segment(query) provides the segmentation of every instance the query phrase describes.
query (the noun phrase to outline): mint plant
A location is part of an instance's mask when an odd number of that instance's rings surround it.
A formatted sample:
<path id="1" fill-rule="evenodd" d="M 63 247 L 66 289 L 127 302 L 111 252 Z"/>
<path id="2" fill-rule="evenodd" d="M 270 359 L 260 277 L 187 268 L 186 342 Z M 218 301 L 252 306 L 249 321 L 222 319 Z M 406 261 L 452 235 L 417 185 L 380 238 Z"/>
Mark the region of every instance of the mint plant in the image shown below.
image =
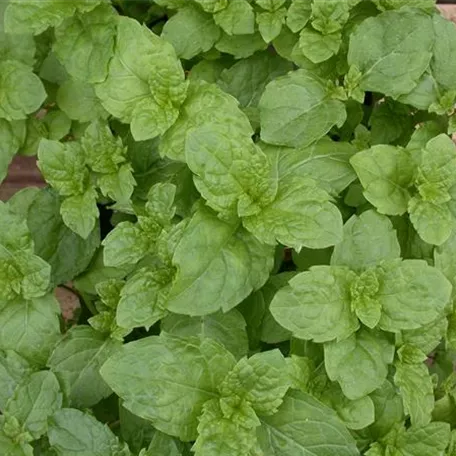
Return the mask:
<path id="1" fill-rule="evenodd" d="M 35 156 L 47 188 L 25 188 L 0 206 L 0 455 L 13 456 L 456 456 L 456 308 L 456 146 L 451 137 L 456 131 L 456 26 L 442 17 L 432 0 L 11 0 L 0 3 L 0 182 L 16 154 Z M 73 316 L 64 315 L 54 292 L 62 286 L 80 301 Z"/>

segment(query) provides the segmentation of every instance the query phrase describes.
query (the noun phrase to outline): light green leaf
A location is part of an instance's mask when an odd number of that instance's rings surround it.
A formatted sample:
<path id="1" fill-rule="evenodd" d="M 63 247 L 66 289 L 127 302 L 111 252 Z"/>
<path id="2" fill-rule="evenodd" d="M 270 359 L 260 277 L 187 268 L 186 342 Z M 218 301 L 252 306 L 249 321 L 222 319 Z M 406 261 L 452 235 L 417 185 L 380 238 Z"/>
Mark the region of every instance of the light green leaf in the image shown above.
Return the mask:
<path id="1" fill-rule="evenodd" d="M 255 15 L 252 7 L 247 0 L 230 0 L 226 8 L 215 13 L 213 17 L 216 24 L 220 26 L 227 35 L 238 35 L 253 34 L 255 25 Z"/>
<path id="2" fill-rule="evenodd" d="M 118 224 L 108 235 L 101 244 L 105 247 L 104 252 L 104 262 L 106 266 L 112 267 L 116 267 L 135 264 L 147 254 L 150 246 L 148 237 L 136 224 L 126 221 Z"/>
<path id="3" fill-rule="evenodd" d="M 101 369 L 101 375 L 116 393 L 123 399 L 125 408 L 143 418 L 150 420 L 155 427 L 165 433 L 179 437 L 183 441 L 195 440 L 198 418 L 206 401 L 217 397 L 217 387 L 228 372 L 234 367 L 235 359 L 226 349 L 211 339 L 187 338 L 180 338 L 162 333 L 159 337 L 155 336 L 149 337 L 124 345 L 121 350 L 107 361 Z M 148 388 L 144 389 L 146 383 Z M 150 363 L 151 358 L 154 362 Z"/>
<path id="4" fill-rule="evenodd" d="M 62 406 L 62 396 L 59 383 L 54 374 L 48 371 L 40 371 L 32 374 L 24 379 L 22 383 L 18 385 L 3 411 L 7 423 L 10 418 L 18 421 L 20 428 L 19 432 L 24 433 L 29 433 L 33 439 L 37 439 L 47 432 L 47 421 L 50 416 Z"/>
<path id="5" fill-rule="evenodd" d="M 274 11 L 269 11 L 261 12 L 256 14 L 256 22 L 257 22 L 259 31 L 264 41 L 268 43 L 275 39 L 280 34 L 282 27 L 285 22 L 286 15 L 287 11 L 286 8 L 281 8 Z"/>
<path id="6" fill-rule="evenodd" d="M 227 34 L 223 33 L 220 39 L 216 44 L 215 47 L 218 51 L 233 55 L 237 59 L 246 58 L 252 56 L 255 52 L 265 50 L 268 46 L 258 31 L 253 34 L 244 35 L 235 35 L 231 36 Z"/>
<path id="7" fill-rule="evenodd" d="M 403 400 L 405 412 L 410 415 L 412 425 L 420 427 L 425 426 L 430 423 L 432 411 L 434 408 L 434 400 L 433 383 L 426 364 L 407 364 L 399 361 L 395 363 L 396 371 L 394 378 L 394 382 L 400 390 Z"/>
<path id="8" fill-rule="evenodd" d="M 43 85 L 38 76 L 34 74 L 31 67 L 16 60 L 7 60 L 0 62 L 0 117 L 9 121 L 25 119 L 27 115 L 37 111 L 45 100 L 47 95 Z"/>
<path id="9" fill-rule="evenodd" d="M 206 209 L 200 209 L 194 216 L 185 230 L 182 240 L 178 244 L 173 257 L 173 263 L 177 268 L 177 274 L 169 298 L 168 309 L 173 312 L 189 315 L 204 315 L 212 313 L 220 309 L 226 312 L 238 304 L 253 291 L 260 288 L 266 281 L 272 268 L 274 255 L 272 247 L 263 245 L 252 235 L 239 226 L 239 222 L 226 222 L 219 219 L 210 211 Z M 197 247 L 199 253 L 196 259 L 193 253 Z M 235 270 L 237 274 L 230 274 L 229 270 Z"/>
<path id="10" fill-rule="evenodd" d="M 434 255 L 435 267 L 439 269 L 446 277 L 450 281 L 453 286 L 453 296 L 456 292 L 456 263 L 453 258 L 456 258 L 456 230 L 451 233 L 451 234 L 445 243 L 438 246 L 434 249 Z"/>
<path id="11" fill-rule="evenodd" d="M 89 122 L 99 118 L 104 119 L 109 115 L 102 106 L 100 100 L 96 97 L 94 89 L 92 85 L 79 81 L 68 79 L 58 89 L 56 97 L 57 103 L 60 108 L 70 119 L 79 121 L 80 122 Z"/>
<path id="12" fill-rule="evenodd" d="M 383 330 L 394 332 L 407 329 L 416 329 L 443 317 L 447 305 L 450 299 L 452 288 L 450 283 L 439 270 L 430 266 L 423 260 L 397 260 L 384 263 L 377 271 L 380 286 L 376 298 L 382 306 L 382 315 L 379 325 Z"/>
<path id="13" fill-rule="evenodd" d="M 8 168 L 13 158 L 25 141 L 26 133 L 25 121 L 16 121 L 10 122 L 4 119 L 0 119 L 0 184 L 4 179 L 8 172 Z"/>
<path id="14" fill-rule="evenodd" d="M 97 181 L 100 190 L 106 197 L 110 198 L 120 204 L 129 204 L 136 185 L 136 181 L 134 177 L 132 168 L 130 164 L 124 164 L 119 167 L 118 171 L 100 176 Z"/>
<path id="15" fill-rule="evenodd" d="M 360 88 L 366 91 L 379 92 L 394 98 L 408 93 L 417 85 L 420 78 L 428 67 L 431 59 L 434 42 L 434 31 L 431 17 L 423 12 L 405 9 L 396 11 L 387 11 L 375 17 L 368 18 L 359 25 L 351 35 L 348 56 L 348 65 L 357 67 L 361 71 Z"/>
<path id="16" fill-rule="evenodd" d="M 61 312 L 58 303 L 52 294 L 43 297 L 28 301 L 18 300 L 10 303 L 1 309 L 0 314 L 0 350 L 13 350 L 26 359 L 33 365 L 43 366 L 46 362 L 50 352 L 60 335 L 60 324 L 58 316 Z"/>
<path id="17" fill-rule="evenodd" d="M 335 246 L 331 259 L 331 264 L 346 266 L 355 271 L 361 271 L 367 268 L 373 267 L 386 260 L 393 260 L 399 258 L 401 254 L 400 247 L 396 233 L 391 222 L 388 217 L 379 214 L 373 210 L 369 210 L 359 215 L 353 215 L 344 225 L 343 241 Z"/>
<path id="18" fill-rule="evenodd" d="M 350 10 L 349 0 L 314 0 L 312 4 L 312 27 L 326 35 L 339 31 L 349 19 L 349 8 Z"/>
<path id="19" fill-rule="evenodd" d="M 183 444 L 179 441 L 172 437 L 159 431 L 155 430 L 154 434 L 147 451 L 144 454 L 140 452 L 140 456 L 181 456 L 182 452 Z"/>
<path id="20" fill-rule="evenodd" d="M 440 96 L 438 84 L 433 75 L 426 71 L 418 81 L 417 85 L 414 87 L 412 91 L 397 98 L 401 103 L 407 104 L 422 110 L 428 110 L 433 103 L 438 104 Z"/>
<path id="21" fill-rule="evenodd" d="M 240 312 L 235 308 L 226 313 L 218 312 L 201 317 L 193 317 L 182 315 L 171 314 L 165 317 L 161 322 L 161 330 L 173 335 L 183 337 L 198 336 L 201 338 L 211 338 L 223 345 L 228 350 L 238 359 L 248 354 L 248 339 L 246 329 L 246 322 Z"/>
<path id="22" fill-rule="evenodd" d="M 399 435 L 395 443 L 395 447 L 399 450 L 401 455 L 408 456 L 414 456 L 419 454 L 421 456 L 439 456 L 443 453 L 449 442 L 450 438 L 450 428 L 449 424 L 440 422 L 434 422 L 422 427 L 414 426 L 410 427 L 407 431 Z"/>
<path id="23" fill-rule="evenodd" d="M 208 456 L 215 453 L 219 456 L 225 456 L 250 455 L 257 443 L 255 426 L 244 426 L 239 422 L 239 417 L 227 416 L 220 404 L 215 398 L 206 402 L 203 407 L 203 412 L 198 424 L 198 437 L 192 448 L 196 456 Z M 246 412 L 245 408 L 252 412 L 247 405 L 243 410 L 236 411 L 239 416 Z M 254 424 L 258 426 L 260 422 Z"/>
<path id="24" fill-rule="evenodd" d="M 201 6 L 203 10 L 209 13 L 215 13 L 226 8 L 229 2 L 229 0 L 193 0 Z"/>
<path id="25" fill-rule="evenodd" d="M 211 15 L 204 12 L 190 4 L 188 7 L 181 9 L 165 23 L 161 37 L 172 44 L 179 58 L 187 59 L 191 59 L 201 53 L 209 51 L 220 37 L 220 28 L 215 24 Z"/>
<path id="26" fill-rule="evenodd" d="M 9 203 L 0 202 L 0 244 L 5 248 L 12 251 L 21 250 L 33 250 L 33 245 L 25 217 L 18 214 L 13 211 Z"/>
<path id="27" fill-rule="evenodd" d="M 311 16 L 312 8 L 312 2 L 309 0 L 292 0 L 291 4 L 288 10 L 286 22 L 289 28 L 292 32 L 297 33 L 306 26 Z"/>
<path id="28" fill-rule="evenodd" d="M 117 15 L 114 9 L 106 3 L 104 3 L 85 15 L 76 15 L 66 20 L 55 29 L 55 42 L 53 49 L 57 57 L 71 76 L 77 80 L 90 83 L 103 82 L 107 75 L 109 62 L 114 52 L 114 42 L 116 31 L 116 25 Z"/>
<path id="29" fill-rule="evenodd" d="M 402 215 L 406 210 L 411 197 L 409 188 L 413 182 L 415 170 L 409 151 L 396 146 L 384 145 L 377 145 L 369 149 L 358 153 L 352 157 L 350 161 L 356 172 L 364 188 L 364 196 L 370 202 L 382 213 L 390 215 Z"/>
<path id="30" fill-rule="evenodd" d="M 128 279 L 121 292 L 121 298 L 117 307 L 116 322 L 120 327 L 130 329 L 143 326 L 149 328 L 167 314 L 166 306 L 173 276 L 171 271 L 164 269 L 141 269 L 134 275 Z"/>
<path id="31" fill-rule="evenodd" d="M 100 121 L 94 121 L 86 129 L 83 136 L 80 141 L 87 165 L 94 171 L 98 173 L 114 173 L 118 171 L 120 165 L 126 161 L 127 148 L 123 146 L 121 138 L 113 135 L 108 124 Z"/>
<path id="32" fill-rule="evenodd" d="M 317 64 L 327 60 L 338 53 L 342 41 L 342 37 L 340 33 L 335 33 L 324 35 L 319 32 L 309 28 L 306 28 L 301 31 L 299 41 L 299 47 L 304 56 L 314 63 Z"/>
<path id="33" fill-rule="evenodd" d="M 242 216 L 258 213 L 262 207 L 272 202 L 277 191 L 277 182 L 272 174 L 271 164 L 260 148 L 254 144 L 250 138 L 246 138 L 233 136 L 233 131 L 225 126 L 216 129 L 214 125 L 192 129 L 187 135 L 185 149 L 186 160 L 189 167 L 195 175 L 195 185 L 210 207 L 217 211 L 224 213 L 237 213 Z"/>
<path id="34" fill-rule="evenodd" d="M 350 284 L 357 276 L 346 268 L 325 266 L 314 266 L 307 272 L 300 273 L 289 281 L 289 285 L 278 291 L 271 303 L 270 310 L 273 316 L 280 325 L 292 332 L 295 337 L 307 340 L 311 339 L 319 343 L 347 337 L 358 329 L 359 325 L 357 318 L 351 310 Z"/>
<path id="35" fill-rule="evenodd" d="M 322 138 L 335 125 L 342 126 L 346 119 L 346 111 L 342 102 L 330 98 L 325 83 L 320 78 L 305 70 L 297 70 L 274 80 L 267 85 L 259 104 L 262 130 L 261 135 L 262 139 L 268 143 L 293 147 L 305 147 Z"/>
<path id="36" fill-rule="evenodd" d="M 77 2 L 64 2 L 57 0 L 52 0 L 44 2 L 37 2 L 33 0 L 12 0 L 6 9 L 5 14 L 5 29 L 7 33 L 32 33 L 37 35 L 45 31 L 48 27 L 57 26 L 67 17 L 71 16 L 75 13 Z M 100 1 L 94 1 L 93 3 L 94 7 Z"/>
<path id="37" fill-rule="evenodd" d="M 238 398 L 242 401 L 247 401 L 259 416 L 272 415 L 277 412 L 278 407 L 282 404 L 283 398 L 290 386 L 285 359 L 278 349 L 268 351 L 256 354 L 249 358 L 243 357 L 228 374 L 219 387 L 222 398 L 230 399 L 232 397 Z"/>
<path id="38" fill-rule="evenodd" d="M 222 90 L 237 98 L 242 107 L 257 107 L 261 96 L 268 82 L 289 72 L 292 68 L 292 63 L 285 60 L 268 52 L 260 52 L 246 59 L 241 60 L 237 63 L 223 71 L 217 83 Z"/>
<path id="39" fill-rule="evenodd" d="M 438 14 L 433 14 L 433 22 L 435 35 L 435 39 L 431 64 L 432 73 L 439 84 L 446 90 L 452 90 L 456 89 L 456 83 L 453 76 L 456 69 L 456 29 L 453 23 L 445 18 Z"/>
<path id="40" fill-rule="evenodd" d="M 110 395 L 112 391 L 99 374 L 99 370 L 106 360 L 121 347 L 121 343 L 113 339 L 105 337 L 88 326 L 80 325 L 69 330 L 57 344 L 50 355 L 47 365 L 58 379 L 69 405 L 74 407 L 85 408 L 91 407 Z"/>
<path id="41" fill-rule="evenodd" d="M 65 225 L 84 239 L 87 239 L 94 228 L 99 215 L 99 211 L 97 205 L 97 192 L 93 187 L 89 187 L 83 194 L 70 196 L 63 200 L 61 205 L 60 212 Z"/>
<path id="42" fill-rule="evenodd" d="M 319 188 L 313 179 L 302 177 L 299 172 L 293 171 L 292 175 L 279 176 L 279 186 L 276 198 L 272 203 L 264 207 L 260 213 L 243 219 L 244 226 L 262 242 L 274 246 L 277 241 L 298 251 L 303 247 L 316 248 L 324 248 L 336 244 L 341 240 L 342 226 L 342 220 L 340 212 L 330 201 L 330 197 L 324 190 Z"/>
<path id="43" fill-rule="evenodd" d="M 5 435 L 3 431 L 0 431 L 0 447 L 4 453 L 4 456 L 34 456 L 34 449 L 29 444 L 23 443 L 16 443 L 11 439 Z"/>
<path id="44" fill-rule="evenodd" d="M 125 123 L 131 123 L 131 130 L 135 140 L 140 141 L 156 137 L 164 133 L 177 119 L 179 112 L 179 108 L 186 96 L 187 85 L 184 79 L 184 72 L 172 46 L 133 19 L 123 16 L 118 19 L 117 37 L 114 56 L 110 62 L 108 75 L 105 81 L 96 85 L 96 94 L 100 99 L 105 109 Z"/>
<path id="45" fill-rule="evenodd" d="M 266 456 L 272 456 L 280 454 L 282 456 L 295 456 L 299 454 L 307 454 L 317 456 L 355 456 L 359 454 L 353 439 L 334 411 L 315 399 L 311 395 L 297 391 L 289 391 L 276 415 L 261 418 L 262 425 L 257 432 L 260 446 Z"/>
<path id="46" fill-rule="evenodd" d="M 388 371 L 388 365 L 393 362 L 395 348 L 387 333 L 362 329 L 355 334 L 344 340 L 325 343 L 324 347 L 325 353 L 325 363 L 326 371 L 330 379 L 339 383 L 345 395 L 352 400 L 358 399 L 371 393 L 382 385 L 386 378 Z"/>
<path id="47" fill-rule="evenodd" d="M 6 403 L 13 394 L 17 385 L 26 379 L 31 372 L 31 369 L 29 363 L 15 352 L 11 350 L 4 351 L 6 352 L 0 351 L 0 409 L 5 410 Z"/>
<path id="48" fill-rule="evenodd" d="M 49 428 L 48 435 L 51 446 L 58 456 L 127 456 L 129 453 L 124 444 L 121 444 L 107 425 L 100 422 L 94 417 L 79 410 L 68 408 L 64 408 L 53 415 L 49 421 Z"/>
<path id="49" fill-rule="evenodd" d="M 83 154 L 83 149 L 75 142 L 69 142 L 64 144 L 57 141 L 52 141 L 42 138 L 38 150 L 38 166 L 47 182 L 63 196 L 79 195 L 83 193 L 88 181 L 88 170 L 85 165 L 85 158 Z"/>

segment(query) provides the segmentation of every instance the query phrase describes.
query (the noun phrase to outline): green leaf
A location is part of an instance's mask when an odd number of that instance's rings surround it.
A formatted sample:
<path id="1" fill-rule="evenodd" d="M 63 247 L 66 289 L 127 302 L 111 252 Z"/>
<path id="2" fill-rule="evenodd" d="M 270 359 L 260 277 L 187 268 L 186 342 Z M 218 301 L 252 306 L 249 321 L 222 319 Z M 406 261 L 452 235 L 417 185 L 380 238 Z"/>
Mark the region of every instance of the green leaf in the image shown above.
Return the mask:
<path id="1" fill-rule="evenodd" d="M 334 411 L 309 395 L 298 391 L 290 391 L 285 398 L 283 404 L 275 415 L 261 418 L 262 426 L 257 432 L 260 446 L 266 456 L 272 456 L 277 453 L 283 456 L 294 456 L 298 454 L 312 454 L 316 456 L 355 456 L 359 454 L 353 439 Z"/>
<path id="2" fill-rule="evenodd" d="M 205 11 L 209 13 L 215 13 L 226 8 L 229 2 L 228 0 L 195 0 L 195 2 L 199 4 L 202 8 Z"/>
<path id="3" fill-rule="evenodd" d="M 69 142 L 64 144 L 57 141 L 52 141 L 42 138 L 38 150 L 38 166 L 47 182 L 63 196 L 79 195 L 83 193 L 88 181 L 88 170 L 85 165 L 85 160 L 82 149 L 77 142 Z"/>
<path id="4" fill-rule="evenodd" d="M 282 145 L 293 147 L 305 147 L 322 138 L 335 125 L 342 126 L 346 119 L 345 107 L 342 102 L 330 98 L 325 83 L 320 78 L 305 70 L 297 70 L 275 80 L 268 84 L 259 103 L 262 129 L 261 136 L 264 141 L 271 144 Z"/>
<path id="5" fill-rule="evenodd" d="M 93 83 L 103 82 L 107 75 L 109 62 L 114 52 L 114 43 L 117 17 L 115 11 L 110 5 L 104 3 L 85 15 L 77 15 L 67 19 L 55 29 L 55 42 L 53 49 L 57 57 L 70 75 L 77 80 L 84 82 Z"/>
<path id="6" fill-rule="evenodd" d="M 230 213 L 236 212 L 241 216 L 251 215 L 259 212 L 262 206 L 269 204 L 274 198 L 277 191 L 277 182 L 272 174 L 271 166 L 267 158 L 260 148 L 254 144 L 250 138 L 234 137 L 232 130 L 225 126 L 216 129 L 214 125 L 191 129 L 186 138 L 185 153 L 187 164 L 196 177 L 194 179 L 196 187 L 212 208 L 216 211 Z"/>
<path id="7" fill-rule="evenodd" d="M 357 153 L 350 161 L 358 176 L 364 189 L 363 193 L 366 199 L 376 207 L 380 213 L 391 215 L 401 215 L 407 211 L 407 207 L 411 197 L 409 188 L 413 183 L 415 171 L 410 154 L 407 149 L 403 149 L 395 146 L 383 145 L 376 145 L 370 149 Z"/>
<path id="8" fill-rule="evenodd" d="M 335 246 L 331 259 L 331 265 L 337 265 L 346 266 L 355 271 L 361 271 L 367 268 L 374 267 L 383 261 L 392 260 L 399 258 L 401 254 L 400 247 L 396 233 L 390 220 L 385 216 L 379 214 L 373 210 L 369 210 L 359 215 L 353 215 L 344 225 L 343 241 Z"/>
<path id="9" fill-rule="evenodd" d="M 101 369 L 101 376 L 124 401 L 124 407 L 143 418 L 150 420 L 155 427 L 165 433 L 179 437 L 183 441 L 194 440 L 197 436 L 197 419 L 206 401 L 217 397 L 217 387 L 228 372 L 234 367 L 235 359 L 226 349 L 211 339 L 180 338 L 162 333 L 160 337 L 153 336 L 124 345 L 120 351 L 109 359 Z M 154 358 L 154 363 L 149 362 Z M 144 389 L 146 383 L 148 388 Z"/>
<path id="10" fill-rule="evenodd" d="M 97 205 L 97 192 L 92 186 L 82 194 L 70 196 L 63 200 L 60 209 L 63 222 L 73 231 L 84 239 L 88 238 L 95 227 L 96 222 L 99 216 L 99 211 Z"/>
<path id="11" fill-rule="evenodd" d="M 79 456 L 83 455 L 104 456 L 126 456 L 130 453 L 125 449 L 125 445 L 120 443 L 107 425 L 100 422 L 94 417 L 79 410 L 69 408 L 65 408 L 55 413 L 50 419 L 48 435 L 51 446 L 58 456 Z"/>
<path id="12" fill-rule="evenodd" d="M 333 340 L 346 338 L 358 329 L 359 325 L 358 320 L 351 310 L 350 284 L 357 275 L 345 268 L 325 266 L 312 266 L 309 271 L 297 275 L 289 281 L 289 285 L 279 290 L 272 301 L 270 309 L 273 316 L 280 325 L 292 332 L 295 337 L 307 340 L 311 339 L 317 342 L 325 342 Z"/>
<path id="13" fill-rule="evenodd" d="M 439 344 L 446 334 L 448 327 L 448 320 L 445 318 L 437 318 L 436 320 L 418 329 L 410 330 L 405 330 L 401 332 L 401 339 L 404 344 L 409 344 L 417 348 L 426 354 L 430 354 Z"/>
<path id="14" fill-rule="evenodd" d="M 275 245 L 277 241 L 298 251 L 303 247 L 316 248 L 323 248 L 334 245 L 341 240 L 342 220 L 339 210 L 331 203 L 329 194 L 318 186 L 314 180 L 303 176 L 294 169 L 292 174 L 287 175 L 287 171 L 283 172 L 284 176 L 280 175 L 278 191 L 274 201 L 263 208 L 259 214 L 243 218 L 243 225 L 265 244 Z"/>
<path id="15" fill-rule="evenodd" d="M 2 32 L 3 26 L 3 22 L 0 26 L 0 57 L 1 61 L 10 60 L 16 60 L 29 66 L 33 66 L 35 62 L 36 46 L 32 35 L 28 33 L 22 34 L 11 34 Z"/>
<path id="16" fill-rule="evenodd" d="M 0 409 L 5 410 L 6 403 L 13 394 L 17 385 L 26 378 L 27 378 L 31 371 L 29 363 L 15 352 L 10 350 L 0 352 Z"/>
<path id="17" fill-rule="evenodd" d="M 11 419 L 17 420 L 21 433 L 28 433 L 34 439 L 38 439 L 47 432 L 47 421 L 50 416 L 62 406 L 62 396 L 59 383 L 54 374 L 48 371 L 42 371 L 32 374 L 21 383 L 17 387 L 3 410 L 4 415 L 7 423 Z"/>
<path id="18" fill-rule="evenodd" d="M 441 245 L 449 238 L 454 226 L 454 220 L 451 212 L 447 205 L 443 204 L 437 204 L 431 201 L 424 201 L 421 197 L 417 196 L 411 199 L 408 206 L 408 210 L 410 215 L 410 220 L 418 233 L 422 240 L 430 244 Z"/>
<path id="19" fill-rule="evenodd" d="M 387 11 L 375 17 L 369 18 L 362 22 L 351 35 L 348 56 L 348 65 L 357 67 L 361 73 L 359 87 L 365 91 L 379 92 L 394 98 L 408 93 L 417 85 L 420 78 L 428 67 L 431 59 L 434 42 L 434 31 L 431 17 L 423 12 L 404 9 L 396 11 Z"/>
<path id="20" fill-rule="evenodd" d="M 279 9 L 285 2 L 285 0 L 254 0 L 256 4 L 262 8 L 263 9 L 269 11 L 275 11 Z"/>
<path id="21" fill-rule="evenodd" d="M 325 35 L 321 34 L 321 33 L 309 28 L 306 28 L 301 31 L 299 41 L 299 47 L 304 56 L 314 63 L 317 64 L 327 60 L 338 53 L 342 40 L 341 34 L 336 32 L 331 34 Z"/>
<path id="22" fill-rule="evenodd" d="M 65 226 L 60 214 L 61 199 L 54 192 L 47 190 L 42 190 L 36 196 L 30 206 L 27 217 L 27 222 L 34 244 L 36 254 L 45 260 L 51 267 L 51 282 L 53 286 L 67 282 L 73 279 L 87 268 L 100 242 L 100 235 L 98 225 L 93 230 L 85 241 Z"/>
<path id="23" fill-rule="evenodd" d="M 68 79 L 59 88 L 56 95 L 56 100 L 59 107 L 70 119 L 82 122 L 89 122 L 99 118 L 104 119 L 109 115 L 103 107 L 100 101 L 96 96 L 94 87 L 92 85 L 79 81 Z"/>
<path id="24" fill-rule="evenodd" d="M 177 119 L 180 107 L 186 96 L 187 85 L 184 80 L 184 72 L 172 46 L 160 38 L 131 18 L 121 17 L 118 21 L 117 37 L 114 57 L 110 60 L 108 75 L 105 81 L 96 85 L 96 93 L 106 110 L 125 123 L 131 123 L 131 131 L 136 141 L 146 140 L 163 134 Z"/>
<path id="25" fill-rule="evenodd" d="M 117 307 L 116 322 L 120 327 L 130 329 L 143 326 L 149 328 L 167 314 L 166 307 L 172 279 L 172 271 L 164 269 L 149 270 L 145 269 L 141 269 L 134 275 L 128 279 L 120 294 L 121 298 Z"/>
<path id="26" fill-rule="evenodd" d="M 246 58 L 252 56 L 255 52 L 265 50 L 268 46 L 258 31 L 253 34 L 247 34 L 229 36 L 231 35 L 223 33 L 220 39 L 214 47 L 219 51 L 232 55 L 237 59 Z"/>
<path id="27" fill-rule="evenodd" d="M 0 183 L 4 180 L 8 172 L 8 168 L 14 156 L 23 144 L 26 136 L 26 127 L 24 121 L 16 121 L 10 122 L 4 119 L 0 119 Z"/>
<path id="28" fill-rule="evenodd" d="M 218 312 L 201 317 L 193 317 L 182 315 L 171 314 L 165 317 L 161 322 L 161 330 L 173 335 L 183 337 L 198 336 L 201 338 L 212 338 L 221 344 L 238 359 L 248 354 L 248 339 L 246 329 L 246 322 L 240 312 L 234 308 L 226 313 Z"/>
<path id="29" fill-rule="evenodd" d="M 434 402 L 433 383 L 426 364 L 408 364 L 401 362 L 395 362 L 396 372 L 394 377 L 394 381 L 396 385 L 400 390 L 403 400 L 405 412 L 410 415 L 411 422 L 413 426 L 423 427 L 429 424 L 431 420 L 431 415 L 434 408 Z"/>
<path id="30" fill-rule="evenodd" d="M 59 0 L 50 0 L 38 3 L 34 0 L 11 0 L 7 8 L 5 14 L 5 29 L 7 33 L 28 33 L 32 32 L 37 35 L 43 32 L 49 27 L 54 27 L 60 25 L 64 19 L 73 15 L 78 10 L 82 12 L 87 12 L 94 8 L 99 4 L 101 0 L 81 0 L 70 2 L 63 2 Z"/>
<path id="31" fill-rule="evenodd" d="M 452 289 L 451 285 L 440 271 L 430 266 L 424 260 L 397 260 L 385 263 L 378 268 L 379 290 L 376 296 L 382 307 L 382 316 L 378 326 L 386 331 L 396 332 L 400 330 L 415 329 L 432 322 L 443 316 L 450 299 Z"/>
<path id="32" fill-rule="evenodd" d="M 256 22 L 257 22 L 259 31 L 264 41 L 268 43 L 275 39 L 280 34 L 282 27 L 285 22 L 285 19 L 287 11 L 286 8 L 281 8 L 274 11 L 267 11 L 256 14 Z"/>
<path id="33" fill-rule="evenodd" d="M 292 32 L 297 33 L 306 26 L 311 16 L 312 8 L 312 4 L 310 0 L 292 0 L 292 1 L 287 13 L 287 17 L 286 21 L 287 25 Z"/>
<path id="34" fill-rule="evenodd" d="M 32 68 L 16 60 L 7 60 L 0 63 L 0 117 L 9 121 L 25 119 L 28 115 L 38 110 L 46 98 L 46 92 L 42 83 L 38 77 L 33 73 Z"/>
<path id="35" fill-rule="evenodd" d="M 241 107 L 257 107 L 262 94 L 267 84 L 274 79 L 287 73 L 292 70 L 292 64 L 278 56 L 272 54 L 268 52 L 260 52 L 246 59 L 241 60 L 222 72 L 217 82 L 223 91 L 228 93 L 238 99 Z"/>
<path id="36" fill-rule="evenodd" d="M 433 56 L 431 62 L 432 73 L 440 86 L 447 90 L 452 90 L 456 89 L 456 84 L 452 76 L 456 69 L 455 65 L 456 51 L 456 30 L 452 22 L 447 20 L 438 14 L 433 14 L 433 22 L 435 34 L 435 40 L 433 50 Z"/>
<path id="37" fill-rule="evenodd" d="M 101 334 L 95 331 L 90 327 L 83 325 L 71 328 L 56 345 L 47 361 L 47 365 L 56 376 L 59 381 L 68 404 L 73 407 L 86 408 L 91 407 L 110 395 L 112 391 L 99 374 L 99 370 L 106 360 L 120 349 L 121 343 L 110 338 L 106 338 Z"/>
<path id="38" fill-rule="evenodd" d="M 0 310 L 0 350 L 13 350 L 26 359 L 33 365 L 43 366 L 46 362 L 49 355 L 55 343 L 58 339 L 60 335 L 60 326 L 58 316 L 60 312 L 59 306 L 53 295 L 49 294 L 41 298 L 38 298 L 28 301 L 17 300 L 8 304 Z"/>
<path id="39" fill-rule="evenodd" d="M 393 362 L 395 347 L 386 333 L 362 329 L 345 340 L 325 343 L 324 347 L 325 353 L 325 363 L 326 371 L 330 379 L 339 383 L 345 395 L 352 400 L 358 399 L 371 393 L 382 385 L 386 378 L 388 371 L 388 365 Z"/>
<path id="40" fill-rule="evenodd" d="M 194 216 L 185 230 L 182 240 L 178 244 L 173 257 L 173 263 L 177 268 L 177 274 L 170 293 L 168 307 L 171 312 L 195 316 L 209 314 L 221 309 L 226 312 L 238 304 L 253 291 L 260 288 L 266 281 L 273 264 L 273 248 L 260 243 L 255 237 L 239 226 L 239 222 L 226 222 L 219 219 L 210 211 L 206 209 L 200 209 Z M 193 253 L 196 247 L 200 253 L 196 259 Z M 228 273 L 232 269 L 236 270 L 236 274 Z M 197 295 L 198 301 L 194 300 Z"/>
<path id="41" fill-rule="evenodd" d="M 185 154 L 187 133 L 194 127 L 200 127 L 212 125 L 219 127 L 222 123 L 225 127 L 229 125 L 230 130 L 235 131 L 237 137 L 249 140 L 253 133 L 253 131 L 247 116 L 239 109 L 237 101 L 214 84 L 208 84 L 204 82 L 198 82 L 190 84 L 188 96 L 183 105 L 178 120 L 164 135 L 160 143 L 160 155 L 164 155 L 173 160 L 185 162 L 186 160 Z"/>
<path id="42" fill-rule="evenodd" d="M 62 111 L 58 110 L 49 111 L 43 119 L 48 131 L 48 138 L 52 140 L 60 140 L 67 136 L 70 132 L 72 123 L 68 116 Z"/>
<path id="43" fill-rule="evenodd" d="M 220 392 L 222 397 L 221 402 L 225 399 L 229 402 L 230 398 L 235 397 L 242 401 L 247 401 L 259 416 L 268 415 L 273 415 L 281 404 L 284 397 L 290 385 L 288 378 L 285 359 L 278 349 L 256 354 L 249 358 L 242 358 L 228 374 L 219 387 Z"/>
<path id="44" fill-rule="evenodd" d="M 249 35 L 254 33 L 255 21 L 255 15 L 252 7 L 247 0 L 230 0 L 226 8 L 215 13 L 213 17 L 216 24 L 220 26 L 227 35 Z"/>
<path id="45" fill-rule="evenodd" d="M 148 449 L 145 453 L 141 453 L 140 456 L 181 456 L 183 444 L 179 441 L 174 438 L 167 435 L 159 431 L 155 431 L 151 442 Z"/>
<path id="46" fill-rule="evenodd" d="M 453 286 L 452 295 L 456 294 L 456 263 L 454 260 L 456 253 L 456 231 L 453 231 L 447 241 L 435 248 L 434 253 L 434 257 L 435 267 L 440 270 L 451 283 Z"/>
<path id="47" fill-rule="evenodd" d="M 179 58 L 187 59 L 191 59 L 200 53 L 209 51 L 220 37 L 220 29 L 214 22 L 212 16 L 191 5 L 181 9 L 167 21 L 163 28 L 161 37 L 172 44 Z"/>
<path id="48" fill-rule="evenodd" d="M 104 262 L 106 266 L 113 267 L 119 267 L 129 265 L 134 265 L 146 255 L 150 247 L 147 235 L 136 225 L 130 222 L 126 221 L 118 224 L 101 243 L 104 247 Z"/>

